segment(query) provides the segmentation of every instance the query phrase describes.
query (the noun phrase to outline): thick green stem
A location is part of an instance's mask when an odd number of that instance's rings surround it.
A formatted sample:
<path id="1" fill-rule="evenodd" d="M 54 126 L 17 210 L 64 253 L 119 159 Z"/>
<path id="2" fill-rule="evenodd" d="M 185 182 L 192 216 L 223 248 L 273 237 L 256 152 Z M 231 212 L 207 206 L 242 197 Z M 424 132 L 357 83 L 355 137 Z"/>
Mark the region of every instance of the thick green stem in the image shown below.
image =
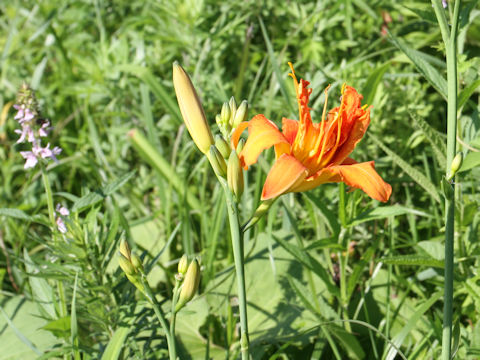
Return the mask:
<path id="1" fill-rule="evenodd" d="M 169 360 L 177 360 L 176 353 L 176 347 L 175 340 L 174 336 L 170 332 L 169 327 L 164 313 L 160 305 L 156 300 L 145 276 L 142 275 L 140 278 L 144 289 L 144 294 L 151 305 L 165 333 L 169 354 Z"/>
<path id="2" fill-rule="evenodd" d="M 458 84 L 457 73 L 457 40 L 457 34 L 460 0 L 455 1 L 451 32 L 449 34 L 445 19 L 445 14 L 441 8 L 440 0 L 434 0 L 433 4 L 445 44 L 446 50 L 447 74 L 447 84 L 448 88 L 447 97 L 447 143 L 446 166 L 446 178 L 449 174 L 452 161 L 455 155 L 456 149 L 457 111 L 457 88 Z M 443 325 L 442 348 L 442 360 L 451 360 L 452 317 L 453 311 L 453 276 L 454 254 L 454 231 L 455 221 L 454 217 L 455 207 L 455 187 L 452 185 L 452 192 L 450 196 L 446 196 L 445 205 L 445 264 L 444 287 L 444 304 Z"/>
<path id="3" fill-rule="evenodd" d="M 244 264 L 243 245 L 243 241 L 241 229 L 239 221 L 237 204 L 234 199 L 233 195 L 224 181 L 221 181 L 226 196 L 231 235 L 232 240 L 235 268 L 237 280 L 237 287 L 239 302 L 240 321 L 241 331 L 241 336 L 240 340 L 241 348 L 242 360 L 249 360 L 249 341 L 248 332 L 247 309 L 247 304 L 245 284 Z"/>

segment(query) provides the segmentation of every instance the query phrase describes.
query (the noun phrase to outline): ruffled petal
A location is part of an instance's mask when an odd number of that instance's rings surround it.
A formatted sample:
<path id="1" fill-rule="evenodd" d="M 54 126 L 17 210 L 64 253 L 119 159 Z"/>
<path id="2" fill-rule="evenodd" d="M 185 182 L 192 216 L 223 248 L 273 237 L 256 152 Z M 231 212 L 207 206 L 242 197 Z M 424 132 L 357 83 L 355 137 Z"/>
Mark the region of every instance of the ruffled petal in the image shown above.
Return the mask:
<path id="1" fill-rule="evenodd" d="M 335 154 L 329 163 L 332 165 L 337 165 L 342 163 L 345 159 L 354 149 L 363 137 L 370 123 L 370 106 L 367 110 L 361 107 L 361 100 L 363 97 L 353 88 L 347 85 L 342 96 L 344 97 L 344 107 L 341 115 L 343 119 L 342 124 L 340 144 L 336 150 Z"/>
<path id="2" fill-rule="evenodd" d="M 240 154 L 240 158 L 244 166 L 247 167 L 255 163 L 262 151 L 267 149 L 274 145 L 281 144 L 281 143 L 288 144 L 288 142 L 282 133 L 280 132 L 275 124 L 267 119 L 263 114 L 257 115 L 249 121 L 248 128 L 249 135 L 244 147 Z"/>
<path id="3" fill-rule="evenodd" d="M 286 118 L 282 118 L 282 132 L 285 137 L 290 144 L 292 144 L 297 134 L 298 128 L 298 121 Z"/>
<path id="4" fill-rule="evenodd" d="M 316 174 L 309 177 L 302 183 L 290 190 L 297 192 L 310 190 L 324 183 L 335 182 L 343 182 L 352 187 L 361 189 L 372 198 L 384 202 L 388 201 L 392 191 L 392 187 L 379 176 L 374 167 L 374 161 L 359 163 L 352 163 L 352 159 L 347 158 L 345 164 L 327 167 L 321 170 Z"/>
<path id="5" fill-rule="evenodd" d="M 303 182 L 307 175 L 308 171 L 295 157 L 287 154 L 282 154 L 276 161 L 272 167 L 268 175 L 263 188 L 261 200 L 266 200 L 271 199 L 290 191 L 292 187 L 296 187 L 298 183 Z"/>

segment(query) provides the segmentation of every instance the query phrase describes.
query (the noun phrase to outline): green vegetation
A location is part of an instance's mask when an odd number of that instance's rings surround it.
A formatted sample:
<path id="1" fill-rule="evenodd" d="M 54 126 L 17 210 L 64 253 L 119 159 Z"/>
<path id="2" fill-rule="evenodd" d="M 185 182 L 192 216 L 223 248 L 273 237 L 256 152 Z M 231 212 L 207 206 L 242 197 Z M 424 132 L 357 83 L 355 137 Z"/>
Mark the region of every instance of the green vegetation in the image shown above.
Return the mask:
<path id="1" fill-rule="evenodd" d="M 214 134 L 219 132 L 214 119 L 231 96 L 249 103 L 249 118 L 260 112 L 280 126 L 282 117 L 299 118 L 287 61 L 294 63 L 297 76 L 310 81 L 313 91 L 310 104 L 314 123 L 320 121 L 325 98 L 323 90 L 330 84 L 329 108 L 338 105 L 343 82 L 355 87 L 372 107 L 369 130 L 354 152 L 356 161 L 375 161 L 376 171 L 394 188 L 390 200 L 384 204 L 342 184 L 326 184 L 308 192 L 283 195 L 260 221 L 243 235 L 250 355 L 253 359 L 440 359 L 444 332 L 445 236 L 453 242 L 453 300 L 451 350 L 459 360 L 480 358 L 480 211 L 480 11 L 476 0 L 463 0 L 459 9 L 456 63 L 458 80 L 456 144 L 451 129 L 456 113 L 450 99 L 450 139 L 447 153 L 447 98 L 452 96 L 452 67 L 445 60 L 452 47 L 442 41 L 454 18 L 454 0 L 444 9 L 425 1 L 351 0 L 306 2 L 196 1 L 13 0 L 0 2 L 0 221 L 0 359 L 168 359 L 166 328 L 156 316 L 170 318 L 181 291 L 176 267 L 183 254 L 200 262 L 201 278 L 196 296 L 183 306 L 174 319 L 177 356 L 181 359 L 237 359 L 241 356 L 238 294 L 225 188 L 189 136 L 178 107 L 172 81 L 172 63 L 178 60 L 191 76 Z M 27 143 L 17 144 L 16 95 L 24 81 L 35 90 L 42 117 L 50 120 L 54 128 L 45 142 L 63 149 L 57 160 L 26 169 L 20 151 L 30 150 Z M 240 223 L 245 225 L 259 204 L 263 184 L 274 157 L 272 149 L 261 156 L 258 164 L 244 172 L 244 193 L 239 205 Z M 119 266 L 118 248 L 125 239 L 145 267 L 138 273 L 138 259 L 121 264 L 139 281 L 134 287 Z M 463 164 L 451 182 L 445 179 L 456 151 L 463 153 Z M 69 214 L 60 216 L 57 203 L 69 208 Z M 447 16 L 441 28 L 435 12 Z M 58 218 L 65 223 L 67 233 L 58 230 Z M 145 285 L 157 300 L 142 295 Z M 444 222 L 454 214 L 454 228 Z"/>

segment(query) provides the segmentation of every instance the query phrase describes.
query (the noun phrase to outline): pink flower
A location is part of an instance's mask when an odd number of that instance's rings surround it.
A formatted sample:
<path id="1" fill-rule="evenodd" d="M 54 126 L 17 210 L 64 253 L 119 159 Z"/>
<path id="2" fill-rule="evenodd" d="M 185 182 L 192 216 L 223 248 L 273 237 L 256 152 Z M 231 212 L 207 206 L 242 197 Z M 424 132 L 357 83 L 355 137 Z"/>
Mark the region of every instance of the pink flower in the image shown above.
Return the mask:
<path id="1" fill-rule="evenodd" d="M 57 227 L 60 232 L 64 234 L 67 232 L 67 227 L 65 223 L 63 218 L 68 216 L 70 214 L 68 209 L 60 204 L 56 204 L 56 221 Z"/>

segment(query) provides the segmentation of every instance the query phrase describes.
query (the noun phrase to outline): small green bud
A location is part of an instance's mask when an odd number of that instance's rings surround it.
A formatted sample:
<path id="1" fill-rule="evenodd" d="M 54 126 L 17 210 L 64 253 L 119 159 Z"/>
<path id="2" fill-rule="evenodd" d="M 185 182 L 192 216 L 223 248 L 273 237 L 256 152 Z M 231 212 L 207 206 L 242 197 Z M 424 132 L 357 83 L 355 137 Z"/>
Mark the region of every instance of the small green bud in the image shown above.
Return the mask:
<path id="1" fill-rule="evenodd" d="M 228 158 L 230 154 L 231 150 L 230 146 L 229 145 L 223 137 L 219 134 L 218 133 L 215 137 L 215 145 L 216 147 L 224 158 Z"/>
<path id="2" fill-rule="evenodd" d="M 227 171 L 227 182 L 230 189 L 235 196 L 237 201 L 241 198 L 244 189 L 243 170 L 240 163 L 237 153 L 234 151 L 232 151 L 229 158 L 228 162 Z"/>
<path id="3" fill-rule="evenodd" d="M 238 108 L 235 115 L 234 119 L 232 123 L 232 128 L 234 129 L 242 122 L 246 121 L 248 114 L 248 102 L 244 99 L 241 104 Z"/>
<path id="4" fill-rule="evenodd" d="M 121 253 L 119 256 L 119 265 L 124 272 L 128 275 L 132 275 L 136 273 L 135 267 L 132 264 L 129 259 L 128 259 L 124 256 Z"/>
<path id="5" fill-rule="evenodd" d="M 215 118 L 217 124 L 220 129 L 223 127 L 222 120 L 220 114 L 217 114 Z"/>
<path id="6" fill-rule="evenodd" d="M 227 173 L 227 166 L 225 161 L 223 157 L 219 151 L 215 146 L 216 145 L 212 145 L 210 148 L 209 153 L 208 151 L 207 156 L 214 171 L 217 176 L 226 178 L 225 177 Z"/>
<path id="7" fill-rule="evenodd" d="M 243 138 L 241 138 L 238 143 L 236 149 L 237 154 L 239 155 L 242 150 L 243 150 L 245 143 L 245 139 Z"/>
<path id="8" fill-rule="evenodd" d="M 186 254 L 184 254 L 181 258 L 178 264 L 178 273 L 185 275 L 186 271 L 187 273 L 188 265 L 188 258 Z"/>
<path id="9" fill-rule="evenodd" d="M 462 152 L 458 152 L 454 158 L 451 164 L 451 167 L 449 175 L 447 179 L 447 180 L 451 180 L 455 175 L 460 168 L 461 168 L 463 161 L 463 154 Z"/>
<path id="10" fill-rule="evenodd" d="M 200 268 L 198 263 L 195 258 L 190 264 L 185 275 L 183 286 L 180 292 L 179 298 L 175 308 L 175 313 L 179 310 L 187 303 L 192 299 L 197 291 L 199 285 L 200 277 Z"/>
<path id="11" fill-rule="evenodd" d="M 229 121 L 231 116 L 231 111 L 228 103 L 226 102 L 225 102 L 222 107 L 220 117 L 223 124 L 228 124 Z"/>
<path id="12" fill-rule="evenodd" d="M 142 273 L 144 272 L 143 262 L 142 261 L 136 254 L 132 254 L 131 257 L 131 262 L 136 271 Z"/>
<path id="13" fill-rule="evenodd" d="M 232 124 L 233 124 L 236 114 L 237 110 L 237 106 L 234 97 L 232 96 L 229 101 L 230 112 L 231 114 L 229 121 L 230 126 Z"/>
<path id="14" fill-rule="evenodd" d="M 131 251 L 128 242 L 125 240 L 123 240 L 120 245 L 119 250 L 122 255 L 129 260 L 130 260 L 131 256 Z"/>

